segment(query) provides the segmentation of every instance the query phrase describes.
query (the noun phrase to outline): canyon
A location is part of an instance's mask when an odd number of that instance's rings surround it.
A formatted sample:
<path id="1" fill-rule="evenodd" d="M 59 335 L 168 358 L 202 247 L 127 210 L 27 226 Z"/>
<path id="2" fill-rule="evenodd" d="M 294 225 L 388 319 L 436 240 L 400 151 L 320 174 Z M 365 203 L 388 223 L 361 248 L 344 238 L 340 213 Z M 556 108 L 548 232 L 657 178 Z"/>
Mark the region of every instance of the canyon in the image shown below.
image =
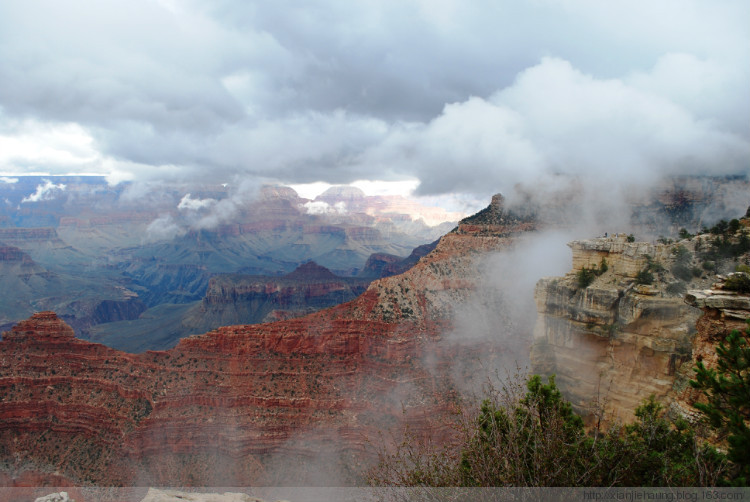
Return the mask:
<path id="1" fill-rule="evenodd" d="M 372 279 L 336 276 L 329 270 L 310 261 L 301 265 L 291 273 L 280 276 L 261 276 L 241 274 L 217 274 L 210 279 L 203 299 L 199 302 L 173 306 L 169 310 L 163 305 L 142 314 L 136 319 L 119 322 L 102 323 L 90 330 L 87 339 L 101 343 L 113 348 L 130 352 L 142 352 L 149 349 L 158 350 L 171 348 L 182 338 L 189 335 L 200 334 L 227 325 L 262 323 L 297 317 L 352 300 L 364 292 Z"/>
<path id="2" fill-rule="evenodd" d="M 730 258 L 716 255 L 722 242 L 740 241 L 749 221 L 741 220 L 739 232 L 723 241 L 714 235 L 697 235 L 676 242 L 644 243 L 622 235 L 570 242 L 573 270 L 563 277 L 545 278 L 536 283 L 535 296 L 538 318 L 532 334 L 503 323 L 507 310 L 484 285 L 495 280 L 487 260 L 517 250 L 523 255 L 522 241 L 543 229 L 533 215 L 508 209 L 500 195 L 485 209 L 465 219 L 403 273 L 374 280 L 359 297 L 308 315 L 264 324 L 223 326 L 204 334 L 183 337 L 173 349 L 128 353 L 79 338 L 62 317 L 51 311 L 38 312 L 5 332 L 0 343 L 0 479 L 5 486 L 41 485 L 176 486 L 319 485 L 361 484 L 361 471 L 373 460 L 373 445 L 384 444 L 383 432 L 409 429 L 415 434 L 442 434 L 468 391 L 477 390 L 491 368 L 508 369 L 529 357 L 532 371 L 546 375 L 555 374 L 562 392 L 589 421 L 629 421 L 634 408 L 649 394 L 656 394 L 675 414 L 691 418 L 691 405 L 698 397 L 687 385 L 697 354 L 710 363 L 715 344 L 750 311 L 747 297 L 723 289 L 721 278 L 748 261 L 748 249 Z M 478 320 L 477 307 L 502 310 L 489 323 L 496 336 L 473 338 L 463 331 L 460 319 Z M 255 283 L 223 285 L 217 279 L 211 303 L 254 291 Z M 331 279 L 328 273 L 310 264 L 300 272 Z M 8 250 L 8 261 L 24 263 L 22 251 Z M 591 282 L 580 280 L 583 271 L 591 271 Z M 376 256 L 385 266 L 397 261 Z"/>
<path id="3" fill-rule="evenodd" d="M 340 484 L 357 483 L 363 466 L 373 459 L 369 441 L 381 441 L 382 432 L 408 423 L 418 432 L 446 422 L 457 404 L 456 361 L 468 355 L 491 352 L 504 356 L 504 347 L 442 343 L 456 308 L 473 295 L 482 256 L 508 247 L 516 237 L 537 228 L 533 219 L 516 217 L 504 209 L 501 196 L 495 198 L 480 220 L 468 218 L 440 240 L 436 247 L 404 274 L 376 280 L 357 299 L 307 316 L 265 324 L 229 326 L 180 340 L 174 349 L 131 354 L 77 338 L 71 328 L 53 312 L 39 312 L 5 332 L 0 343 L 0 462 L 6 486 L 61 478 L 71 483 L 114 486 L 147 485 L 219 485 Z"/>
<path id="4" fill-rule="evenodd" d="M 9 251 L 0 254 L 0 270 L 4 295 L 0 299 L 0 332 L 38 311 L 53 310 L 72 326 L 81 337 L 119 342 L 116 330 L 124 328 L 119 338 L 132 338 L 131 321 L 163 331 L 166 321 L 177 321 L 191 303 L 202 302 L 213 277 L 228 274 L 283 277 L 311 259 L 341 276 L 356 277 L 363 271 L 366 260 L 374 254 L 402 259 L 416 247 L 433 240 L 452 228 L 458 216 L 398 197 L 367 196 L 357 189 L 332 188 L 314 200 L 302 198 L 292 188 L 279 186 L 247 187 L 242 186 L 173 184 L 166 187 L 126 182 L 111 187 L 102 176 L 72 176 L 50 177 L 25 176 L 0 182 L 0 197 L 6 202 L 0 209 L 0 247 L 25 253 L 22 260 Z M 232 322 L 259 322 L 265 314 L 252 314 Z M 176 331 L 161 344 L 141 347 L 159 349 L 176 341 Z M 214 327 L 193 327 L 191 334 Z M 368 278 L 381 277 L 368 270 Z"/>

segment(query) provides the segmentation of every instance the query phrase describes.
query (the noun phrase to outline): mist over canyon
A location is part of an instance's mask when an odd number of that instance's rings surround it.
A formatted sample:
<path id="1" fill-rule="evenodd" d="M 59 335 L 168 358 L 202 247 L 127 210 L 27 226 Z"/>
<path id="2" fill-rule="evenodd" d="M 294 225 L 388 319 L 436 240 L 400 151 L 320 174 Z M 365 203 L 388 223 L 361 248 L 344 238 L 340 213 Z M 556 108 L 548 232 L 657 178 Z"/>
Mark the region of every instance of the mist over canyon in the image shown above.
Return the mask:
<path id="1" fill-rule="evenodd" d="M 111 188 L 102 177 L 20 178 L 0 182 L 0 243 L 6 250 L 2 264 L 5 296 L 0 304 L 0 325 L 7 327 L 38 310 L 55 310 L 85 337 L 98 324 L 136 319 L 149 308 L 176 309 L 203 301 L 211 279 L 218 274 L 280 276 L 311 260 L 339 275 L 378 277 L 383 267 L 365 269 L 367 259 L 375 253 L 394 263 L 409 256 L 414 248 L 434 240 L 451 228 L 452 223 L 430 226 L 423 221 L 448 220 L 455 215 L 396 196 L 366 196 L 359 189 L 331 189 L 316 200 L 300 198 L 293 189 L 282 187 L 175 186 L 123 184 Z M 236 321 L 257 322 L 264 316 L 252 315 Z M 349 293 L 338 297 L 337 303 L 354 297 Z"/>
<path id="2" fill-rule="evenodd" d="M 683 391 L 693 354 L 710 352 L 708 324 L 713 333 L 735 326 L 721 314 L 722 304 L 695 301 L 688 307 L 677 290 L 710 287 L 717 272 L 733 271 L 734 261 L 720 261 L 686 282 L 674 270 L 677 244 L 691 253 L 690 266 L 700 266 L 698 240 L 668 244 L 628 243 L 626 231 L 641 239 L 675 235 L 682 226 L 696 232 L 739 203 L 721 194 L 747 193 L 749 183 L 742 179 L 695 178 L 666 181 L 648 201 L 636 196 L 622 229 L 610 225 L 594 239 L 574 241 L 572 257 L 566 243 L 590 228 L 579 224 L 580 207 L 574 193 L 549 205 L 510 203 L 498 194 L 486 208 L 462 220 L 434 244 L 417 248 L 410 259 L 399 245 L 377 240 L 378 225 L 399 226 L 390 220 L 361 213 L 324 220 L 290 204 L 296 196 L 286 189 L 265 189 L 245 214 L 251 221 L 198 230 L 118 248 L 131 234 L 122 228 L 148 228 L 155 220 L 139 216 L 76 224 L 74 230 L 58 227 L 7 228 L 3 265 L 19 285 L 68 279 L 53 267 L 65 264 L 79 282 L 105 271 L 94 290 L 81 287 L 81 299 L 100 300 L 87 316 L 65 318 L 66 312 L 36 312 L 2 334 L 0 436 L 3 484 L 188 485 L 348 485 L 361 483 L 362 468 L 373 461 L 371 444 L 404 426 L 439 437 L 464 397 L 480 395 L 487 379 L 519 369 L 559 375 L 561 386 L 578 411 L 586 415 L 591 394 L 609 392 L 611 417 L 632 417 L 634 404 L 651 392 L 685 410 L 696 396 Z M 362 250 L 344 278 L 308 260 Z M 93 342 L 116 335 L 101 329 L 127 323 L 135 354 Z M 605 257 L 611 269 L 584 290 L 575 285 L 577 271 L 600 264 Z M 651 259 L 667 271 L 649 288 L 634 287 L 635 276 Z M 67 242 L 70 236 L 89 235 L 98 246 L 113 243 L 99 263 L 90 261 L 93 244 L 81 250 Z M 193 332 L 174 330 L 190 320 L 234 324 Z M 171 331 L 176 336 L 158 350 L 147 350 L 150 336 Z M 28 289 L 29 306 L 52 305 L 53 297 L 32 298 L 31 292 L 53 290 L 46 282 L 38 290 Z M 108 281 L 119 295 L 106 303 L 99 297 Z M 248 252 L 250 244 L 265 245 L 266 255 Z M 90 331 L 85 337 L 70 327 L 78 322 Z M 734 305 L 731 319 L 738 319 L 746 307 Z M 256 315 L 255 321 L 281 320 L 254 325 L 240 319 Z M 291 260 L 300 249 L 318 253 Z M 59 293 L 58 305 L 69 306 L 70 299 Z M 193 297 L 204 279 L 205 296 Z M 713 244 L 702 238 L 704 253 Z M 256 275 L 261 263 L 268 276 Z M 736 259 L 746 264 L 746 252 Z"/>

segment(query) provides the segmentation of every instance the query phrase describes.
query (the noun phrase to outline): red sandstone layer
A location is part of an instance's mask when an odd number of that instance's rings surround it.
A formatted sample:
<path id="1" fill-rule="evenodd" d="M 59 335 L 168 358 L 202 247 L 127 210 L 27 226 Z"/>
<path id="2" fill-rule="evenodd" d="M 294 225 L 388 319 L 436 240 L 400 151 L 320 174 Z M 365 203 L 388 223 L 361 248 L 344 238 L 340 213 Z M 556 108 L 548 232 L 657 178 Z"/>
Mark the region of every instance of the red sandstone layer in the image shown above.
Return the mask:
<path id="1" fill-rule="evenodd" d="M 265 325 L 231 326 L 182 340 L 173 350 L 132 355 L 75 338 L 71 329 L 52 312 L 38 313 L 3 335 L 0 350 L 0 461 L 9 480 L 31 476 L 58 475 L 76 483 L 106 485 L 190 485 L 237 486 L 257 484 L 315 483 L 319 468 L 331 468 L 338 479 L 324 483 L 352 483 L 372 452 L 367 440 L 379 441 L 381 432 L 408 421 L 416 431 L 427 426 L 427 418 L 448 421 L 456 395 L 450 376 L 457 349 L 441 345 L 442 331 L 451 325 L 451 309 L 472 291 L 475 255 L 505 247 L 511 234 L 527 227 L 505 226 L 490 229 L 464 228 L 445 237 L 437 249 L 405 274 L 377 281 L 357 300 L 304 317 Z M 295 468 L 308 478 L 285 479 L 282 475 Z"/>

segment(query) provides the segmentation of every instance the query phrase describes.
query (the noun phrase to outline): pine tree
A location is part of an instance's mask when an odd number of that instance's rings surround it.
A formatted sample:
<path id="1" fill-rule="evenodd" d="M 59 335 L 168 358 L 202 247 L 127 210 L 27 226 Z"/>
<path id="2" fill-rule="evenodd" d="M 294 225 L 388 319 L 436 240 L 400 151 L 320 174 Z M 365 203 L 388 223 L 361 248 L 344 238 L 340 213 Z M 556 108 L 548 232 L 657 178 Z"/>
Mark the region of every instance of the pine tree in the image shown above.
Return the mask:
<path id="1" fill-rule="evenodd" d="M 732 331 L 717 348 L 718 362 L 716 368 L 706 368 L 702 362 L 697 363 L 695 380 L 690 382 L 691 386 L 702 391 L 707 397 L 708 403 L 695 403 L 695 407 L 703 412 L 713 427 L 726 434 L 728 445 L 728 458 L 736 467 L 728 481 L 734 486 L 747 486 L 750 481 L 750 429 L 747 424 L 750 419 L 750 350 L 747 338 L 750 333 L 750 327 L 745 330 L 745 335 L 736 330 Z"/>

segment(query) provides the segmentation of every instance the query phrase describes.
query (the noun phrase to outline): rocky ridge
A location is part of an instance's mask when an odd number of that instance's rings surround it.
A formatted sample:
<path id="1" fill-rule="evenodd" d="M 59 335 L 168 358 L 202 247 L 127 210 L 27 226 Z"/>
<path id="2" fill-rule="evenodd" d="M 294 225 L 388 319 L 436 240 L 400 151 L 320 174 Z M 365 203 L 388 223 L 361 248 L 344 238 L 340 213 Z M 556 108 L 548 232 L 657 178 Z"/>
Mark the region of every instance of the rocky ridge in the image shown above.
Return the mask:
<path id="1" fill-rule="evenodd" d="M 688 305 L 701 310 L 703 314 L 696 323 L 697 331 L 692 343 L 692 355 L 693 361 L 701 361 L 709 368 L 716 367 L 718 359 L 716 348 L 732 330 L 744 331 L 748 325 L 747 321 L 750 317 L 750 295 L 731 291 L 727 286 L 726 279 L 736 274 L 718 275 L 717 280 L 710 288 L 688 291 L 685 297 L 685 301 Z M 698 415 L 692 405 L 696 401 L 704 398 L 696 391 L 685 383 L 696 375 L 692 372 L 692 366 L 682 367 L 675 385 L 676 396 L 672 406 L 680 415 L 690 418 L 694 418 Z"/>
<path id="2" fill-rule="evenodd" d="M 534 229 L 533 220 L 506 222 L 498 219 L 482 224 L 460 225 L 408 272 L 373 282 L 364 294 L 353 301 L 300 318 L 267 324 L 230 326 L 181 340 L 173 350 L 128 354 L 73 337 L 70 329 L 52 312 L 36 314 L 4 335 L 0 347 L 0 466 L 9 482 L 55 474 L 77 484 L 122 485 L 189 485 L 238 486 L 256 484 L 312 483 L 345 484 L 353 482 L 360 462 L 367 459 L 366 438 L 399 423 L 410 422 L 416 432 L 426 426 L 426 417 L 448 419 L 455 393 L 450 370 L 458 349 L 440 344 L 444 333 L 451 326 L 453 310 L 472 293 L 481 256 L 508 246 L 518 234 Z"/>
<path id="3" fill-rule="evenodd" d="M 330 270 L 311 261 L 301 265 L 291 273 L 278 277 L 249 276 L 236 274 L 216 276 L 209 281 L 208 289 L 195 316 L 195 324 L 200 327 L 199 320 L 210 321 L 215 326 L 245 323 L 268 322 L 296 317 L 351 300 L 362 294 L 370 283 L 368 279 L 347 278 L 334 275 Z"/>

